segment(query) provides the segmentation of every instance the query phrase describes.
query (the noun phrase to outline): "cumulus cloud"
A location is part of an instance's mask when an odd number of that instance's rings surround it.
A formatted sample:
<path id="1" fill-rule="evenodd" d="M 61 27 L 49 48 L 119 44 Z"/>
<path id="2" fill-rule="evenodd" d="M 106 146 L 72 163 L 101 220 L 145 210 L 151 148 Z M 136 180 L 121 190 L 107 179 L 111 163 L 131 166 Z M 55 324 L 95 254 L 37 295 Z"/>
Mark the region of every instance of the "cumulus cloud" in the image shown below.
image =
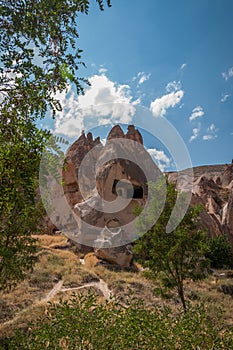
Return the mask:
<path id="1" fill-rule="evenodd" d="M 163 152 L 165 151 L 154 149 L 156 148 L 151 148 L 153 149 L 147 149 L 148 152 L 151 156 L 156 165 L 158 166 L 161 171 L 165 171 L 165 169 L 169 168 L 169 167 L 171 164 L 171 159 Z"/>
<path id="2" fill-rule="evenodd" d="M 97 71 L 101 74 L 105 74 L 107 71 L 107 69 L 103 67 L 102 67 Z"/>
<path id="3" fill-rule="evenodd" d="M 183 63 L 180 68 L 182 70 L 188 65 L 185 63 Z"/>
<path id="4" fill-rule="evenodd" d="M 203 138 L 203 140 L 207 141 L 213 139 L 214 138 L 213 135 L 204 135 Z"/>
<path id="5" fill-rule="evenodd" d="M 212 123 L 206 130 L 207 132 L 208 133 L 203 136 L 203 140 L 207 141 L 217 138 L 217 132 L 218 130 L 214 124 Z"/>
<path id="6" fill-rule="evenodd" d="M 200 131 L 200 126 L 201 128 L 200 124 L 197 128 L 193 128 L 193 133 L 190 138 L 189 141 L 190 142 L 191 142 L 196 139 L 198 138 Z"/>
<path id="7" fill-rule="evenodd" d="M 151 103 L 150 108 L 152 112 L 155 117 L 164 116 L 166 115 L 168 109 L 172 107 L 173 108 L 181 101 L 184 95 L 184 91 L 183 90 L 179 90 L 177 91 L 173 91 L 170 93 L 163 96 L 159 98 L 157 98 L 152 102 Z"/>
<path id="8" fill-rule="evenodd" d="M 150 73 L 140 72 L 135 76 L 134 76 L 132 80 L 134 80 L 132 81 L 138 80 L 138 84 L 140 85 L 142 84 L 149 79 L 151 75 Z"/>
<path id="9" fill-rule="evenodd" d="M 169 92 L 181 90 L 181 83 L 180 81 L 176 82 L 178 81 L 171 81 L 173 82 L 169 82 L 166 87 L 166 91 Z"/>
<path id="10" fill-rule="evenodd" d="M 64 109 L 60 112 L 55 120 L 55 133 L 63 134 L 69 136 L 76 136 L 80 134 L 82 130 L 105 124 L 124 123 L 130 123 L 135 112 L 135 105 L 139 104 L 140 100 L 133 100 L 129 86 L 124 84 L 118 84 L 112 81 L 102 71 L 102 75 L 95 75 L 89 78 L 91 86 L 86 89 L 85 95 L 76 97 L 75 91 L 73 89 L 71 85 L 66 93 L 64 92 L 56 95 Z"/>
<path id="11" fill-rule="evenodd" d="M 192 111 L 191 115 L 189 116 L 189 120 L 192 121 L 203 116 L 204 114 L 203 108 L 200 106 L 196 106 L 198 107 L 195 107 Z"/>
<path id="12" fill-rule="evenodd" d="M 230 96 L 230 94 L 223 94 L 221 100 L 221 102 L 225 102 Z"/>
<path id="13" fill-rule="evenodd" d="M 226 81 L 233 76 L 233 67 L 230 67 L 227 72 L 223 72 L 222 75 L 222 76 Z"/>

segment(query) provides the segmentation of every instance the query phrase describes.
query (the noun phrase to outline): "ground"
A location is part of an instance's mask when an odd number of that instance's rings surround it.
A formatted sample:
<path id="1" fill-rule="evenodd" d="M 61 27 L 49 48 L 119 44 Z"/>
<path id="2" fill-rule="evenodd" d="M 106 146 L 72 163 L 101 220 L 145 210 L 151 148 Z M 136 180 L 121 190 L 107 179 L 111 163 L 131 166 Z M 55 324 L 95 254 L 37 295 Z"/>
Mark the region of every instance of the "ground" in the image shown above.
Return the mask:
<path id="1" fill-rule="evenodd" d="M 72 247 L 65 236 L 59 235 L 38 235 L 40 247 L 38 255 L 38 261 L 33 272 L 28 273 L 27 277 L 24 282 L 20 283 L 15 289 L 8 293 L 0 292 L 0 332 L 1 336 L 11 335 L 17 329 L 22 329 L 26 327 L 29 321 L 34 321 L 46 312 L 48 301 L 57 301 L 61 298 L 69 298 L 73 293 L 81 290 L 85 292 L 90 288 L 94 289 L 99 296 L 99 301 L 108 298 L 112 295 L 118 297 L 123 304 L 131 291 L 137 297 L 142 298 L 148 306 L 153 305 L 167 305 L 171 307 L 174 313 L 179 312 L 180 304 L 179 300 L 175 292 L 161 296 L 159 283 L 149 281 L 144 277 L 144 272 L 136 262 L 132 268 L 125 269 L 121 269 L 108 265 L 96 265 L 96 260 L 94 256 L 90 254 L 84 265 L 83 260 L 81 255 L 77 253 L 75 247 Z M 233 278 L 225 278 L 220 274 L 225 271 L 216 271 L 202 282 L 195 282 L 187 281 L 185 287 L 185 292 L 189 302 L 194 304 L 198 302 L 204 302 L 208 309 L 209 314 L 211 318 L 217 317 L 217 309 L 220 307 L 223 313 L 223 321 L 225 325 L 233 325 L 233 316 L 232 312 L 233 306 Z"/>

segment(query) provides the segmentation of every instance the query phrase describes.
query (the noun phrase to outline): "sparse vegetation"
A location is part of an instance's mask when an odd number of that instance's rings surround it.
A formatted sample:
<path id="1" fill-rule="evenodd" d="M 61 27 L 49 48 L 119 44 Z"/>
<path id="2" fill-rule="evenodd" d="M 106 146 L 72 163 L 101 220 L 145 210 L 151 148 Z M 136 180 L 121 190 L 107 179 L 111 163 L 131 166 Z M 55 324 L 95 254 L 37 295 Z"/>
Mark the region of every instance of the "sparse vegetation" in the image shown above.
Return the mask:
<path id="1" fill-rule="evenodd" d="M 176 288 L 179 297 L 185 310 L 187 309 L 184 290 L 184 280 L 189 279 L 195 280 L 205 277 L 204 273 L 205 269 L 208 265 L 208 261 L 203 257 L 207 249 L 206 236 L 205 232 L 198 227 L 198 215 L 202 209 L 198 206 L 189 208 L 181 222 L 172 232 L 167 232 L 166 227 L 177 198 L 177 190 L 173 184 L 167 183 L 167 196 L 165 205 L 162 213 L 154 226 L 135 243 L 134 251 L 141 264 L 145 267 L 150 268 L 147 272 L 147 276 L 152 279 L 159 278 L 164 288 L 169 289 Z M 138 224 L 142 231 L 146 222 L 152 218 L 158 207 L 158 203 L 161 197 L 161 188 L 160 184 L 151 184 L 151 189 L 153 192 L 152 204 L 147 212 L 143 216 L 139 217 Z"/>
<path id="2" fill-rule="evenodd" d="M 218 235 L 217 237 L 213 237 L 208 240 L 208 253 L 207 251 L 206 256 L 210 261 L 211 267 L 214 268 L 229 268 L 233 267 L 233 257 L 232 248 L 230 243 L 226 235 Z"/>
<path id="3" fill-rule="evenodd" d="M 134 297 L 143 299 L 145 310 L 151 309 L 160 310 L 167 306 L 170 310 L 168 323 L 172 316 L 175 320 L 181 311 L 181 305 L 175 293 L 171 292 L 165 298 L 156 292 L 161 288 L 159 280 L 152 282 L 144 277 L 145 271 L 141 271 L 140 265 L 131 269 L 116 269 L 103 265 L 88 267 L 80 263 L 78 255 L 73 253 L 70 249 L 53 248 L 68 245 L 67 240 L 64 236 L 58 235 L 51 236 L 45 235 L 39 235 L 40 245 L 38 260 L 33 273 L 28 274 L 27 278 L 12 291 L 8 293 L 1 292 L 0 297 L 2 301 L 0 305 L 1 324 L 0 329 L 1 338 L 0 344 L 13 337 L 17 330 L 21 333 L 20 338 L 25 337 L 25 342 L 30 340 L 36 333 L 29 335 L 27 330 L 32 322 L 41 327 L 39 319 L 43 319 L 48 312 L 48 303 L 46 297 L 59 280 L 63 280 L 63 288 L 70 288 L 79 287 L 87 283 L 102 279 L 107 283 L 110 290 L 122 306 L 121 313 L 127 303 L 128 296 L 133 293 Z M 216 322 L 221 322 L 223 331 L 228 332 L 228 328 L 233 326 L 232 312 L 229 306 L 233 304 L 232 296 L 221 291 L 221 285 L 231 284 L 229 279 L 216 280 L 214 276 L 210 276 L 205 280 L 194 282 L 190 280 L 185 281 L 184 286 L 189 307 L 197 310 L 199 303 L 206 305 L 206 316 L 214 329 Z M 68 302 L 72 296 L 73 290 L 56 294 L 52 297 L 51 302 L 58 303 L 61 296 Z M 106 308 L 112 304 L 106 303 L 100 292 L 96 302 Z M 130 328 L 129 314 L 127 323 L 120 326 L 126 328 L 133 338 L 133 332 Z M 144 328 L 142 319 L 142 324 L 135 322 L 135 329 Z M 117 341 L 122 342 L 126 349 L 127 343 L 123 343 L 126 335 L 121 339 L 117 336 Z M 220 319 L 217 306 L 221 307 L 222 315 Z M 110 317 L 108 321 L 112 320 L 111 316 L 104 310 L 106 317 Z M 101 323 L 104 332 L 107 322 L 106 318 L 106 324 Z M 150 336 L 150 333 L 144 333 L 143 337 Z M 93 326 L 92 321 L 89 326 L 90 331 Z M 117 333 L 112 325 L 111 331 Z M 133 323 L 133 314 L 131 314 L 131 323 Z M 52 344 L 50 342 L 50 348 L 55 349 Z M 60 304 L 60 311 L 64 310 Z M 48 317 L 47 322 L 52 321 Z M 173 330 L 170 330 L 170 338 Z M 143 310 L 140 317 L 145 313 Z M 54 312 L 53 317 L 56 317 Z"/>
<path id="4" fill-rule="evenodd" d="M 233 329 L 224 330 L 220 322 L 212 323 L 203 305 L 192 307 L 185 313 L 181 311 L 174 316 L 169 308 L 152 307 L 148 309 L 141 300 L 129 297 L 126 306 L 114 299 L 102 303 L 98 303 L 96 296 L 91 293 L 74 295 L 69 301 L 61 301 L 57 304 L 52 303 L 48 308 L 44 317 L 34 325 L 30 329 L 26 334 L 20 333 L 13 337 L 8 343 L 8 349 L 35 350 L 54 349 L 100 349 L 169 349 L 217 349 L 229 349 L 233 347 Z"/>

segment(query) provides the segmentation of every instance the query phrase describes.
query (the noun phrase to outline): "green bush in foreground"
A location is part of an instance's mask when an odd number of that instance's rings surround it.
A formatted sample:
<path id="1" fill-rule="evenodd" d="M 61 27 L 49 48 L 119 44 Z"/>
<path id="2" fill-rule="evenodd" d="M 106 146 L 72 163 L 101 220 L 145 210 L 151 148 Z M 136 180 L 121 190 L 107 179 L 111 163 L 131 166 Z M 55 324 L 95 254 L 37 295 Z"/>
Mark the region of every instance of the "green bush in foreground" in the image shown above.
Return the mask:
<path id="1" fill-rule="evenodd" d="M 71 350 L 78 349 L 104 349 L 164 349 L 168 350 L 181 349 L 217 349 L 233 349 L 233 329 L 223 330 L 220 321 L 216 324 L 210 321 L 204 306 L 189 307 L 185 313 L 180 309 L 175 317 L 169 308 L 155 306 L 149 309 L 139 300 L 130 297 L 126 306 L 114 300 L 107 301 L 98 305 L 96 296 L 90 293 L 86 295 L 82 294 L 75 295 L 68 301 L 61 301 L 57 304 L 49 304 L 47 315 L 36 324 L 31 326 L 26 334 L 17 334 L 8 344 L 8 349 L 28 349 L 39 350 L 52 349 L 61 350 L 67 349 Z"/>

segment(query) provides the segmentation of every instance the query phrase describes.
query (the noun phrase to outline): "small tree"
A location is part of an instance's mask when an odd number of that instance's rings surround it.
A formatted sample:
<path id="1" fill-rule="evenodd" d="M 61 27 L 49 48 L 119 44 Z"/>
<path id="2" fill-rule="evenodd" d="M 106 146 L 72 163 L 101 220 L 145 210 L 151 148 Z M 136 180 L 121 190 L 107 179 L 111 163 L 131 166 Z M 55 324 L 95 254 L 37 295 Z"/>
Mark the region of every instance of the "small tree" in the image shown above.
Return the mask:
<path id="1" fill-rule="evenodd" d="M 77 47 L 78 32 L 77 19 L 80 13 L 88 14 L 90 3 L 97 2 L 99 9 L 103 10 L 105 1 L 101 0 L 94 1 L 86 0 L 0 0 L 0 289 L 5 289 L 14 285 L 22 279 L 27 271 L 31 269 L 35 260 L 36 242 L 31 235 L 35 233 L 42 218 L 41 212 L 34 200 L 37 194 L 39 167 L 41 156 L 50 133 L 38 129 L 39 119 L 45 117 L 46 113 L 53 115 L 62 108 L 56 97 L 57 92 L 65 92 L 70 84 L 76 87 L 77 95 L 84 92 L 83 83 L 89 83 L 86 79 L 81 78 L 78 73 L 79 67 L 85 65 L 81 60 L 81 49 Z M 106 0 L 107 5 L 110 6 L 110 0 Z"/>
<path id="2" fill-rule="evenodd" d="M 233 266 L 233 255 L 231 245 L 228 239 L 225 235 L 218 235 L 217 237 L 209 238 L 208 243 L 209 250 L 206 254 L 206 257 L 210 260 L 210 264 L 212 268 L 228 268 Z"/>
<path id="3" fill-rule="evenodd" d="M 166 232 L 166 227 L 176 200 L 177 192 L 174 185 L 167 183 L 167 197 L 163 212 L 154 226 L 135 243 L 134 250 L 136 256 L 144 267 L 148 267 L 153 277 L 159 277 L 164 287 L 169 288 L 176 288 L 184 310 L 187 310 L 184 292 L 184 280 L 190 278 L 193 280 L 204 277 L 204 267 L 208 266 L 208 261 L 204 257 L 207 248 L 205 232 L 198 227 L 198 215 L 201 210 L 201 206 L 190 207 L 178 227 L 173 232 Z M 151 184 L 151 188 L 154 193 L 154 197 L 159 199 L 159 186 Z M 148 219 L 148 213 L 138 219 L 138 225 L 143 229 L 146 215 Z M 149 216 L 153 215 L 153 204 L 150 208 Z"/>

